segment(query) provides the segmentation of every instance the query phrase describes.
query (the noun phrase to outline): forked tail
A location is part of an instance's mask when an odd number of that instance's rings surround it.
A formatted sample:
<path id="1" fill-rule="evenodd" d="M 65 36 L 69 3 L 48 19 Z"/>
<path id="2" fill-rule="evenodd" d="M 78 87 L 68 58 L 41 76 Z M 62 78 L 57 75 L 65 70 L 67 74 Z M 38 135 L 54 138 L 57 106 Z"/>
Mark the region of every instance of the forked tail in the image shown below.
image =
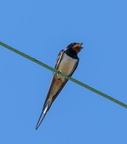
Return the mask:
<path id="1" fill-rule="evenodd" d="M 38 129 L 44 119 L 49 108 L 49 105 L 48 104 L 43 108 L 37 123 L 36 126 L 36 131 Z"/>

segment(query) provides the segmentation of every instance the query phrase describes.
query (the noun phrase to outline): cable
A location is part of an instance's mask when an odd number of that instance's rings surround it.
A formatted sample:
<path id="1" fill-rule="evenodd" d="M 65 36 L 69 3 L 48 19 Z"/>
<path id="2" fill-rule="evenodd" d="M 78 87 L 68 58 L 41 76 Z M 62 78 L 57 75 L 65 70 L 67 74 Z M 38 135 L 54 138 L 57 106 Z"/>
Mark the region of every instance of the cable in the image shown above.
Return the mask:
<path id="1" fill-rule="evenodd" d="M 87 89 L 88 89 L 93 92 L 110 100 L 126 108 L 127 108 L 127 104 L 124 103 L 106 94 L 87 85 L 82 82 L 79 81 L 71 77 L 70 77 L 67 75 L 58 71 L 55 69 L 45 64 L 38 60 L 37 60 L 34 58 L 28 55 L 26 55 L 26 54 L 15 49 L 10 46 L 9 46 L 4 43 L 0 42 L 0 45 L 18 54 L 36 63 L 46 68 L 47 69 L 60 75 L 81 86 L 86 88 Z"/>

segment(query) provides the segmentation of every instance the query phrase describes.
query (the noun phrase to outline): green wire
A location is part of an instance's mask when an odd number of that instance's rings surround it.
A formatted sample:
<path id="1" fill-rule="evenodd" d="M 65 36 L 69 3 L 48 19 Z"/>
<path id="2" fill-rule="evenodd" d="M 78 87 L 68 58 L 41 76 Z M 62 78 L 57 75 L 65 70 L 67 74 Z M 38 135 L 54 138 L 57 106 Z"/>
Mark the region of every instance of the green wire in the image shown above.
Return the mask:
<path id="1" fill-rule="evenodd" d="M 98 94 L 116 103 L 126 108 L 127 108 L 127 105 L 124 103 L 114 98 L 111 98 L 113 97 L 106 95 L 108 94 L 102 93 L 102 92 L 91 87 L 75 79 L 71 77 L 67 77 L 69 76 L 65 74 L 60 72 L 53 68 L 45 64 L 38 60 L 37 60 L 34 58 L 19 51 L 15 49 L 10 46 L 9 46 L 4 43 L 0 42 L 0 45 L 18 54 L 36 63 L 50 70 L 51 71 L 56 73 L 70 80 L 71 81 L 72 81 L 77 84 L 90 90 L 90 91 L 94 91 L 93 92 Z"/>

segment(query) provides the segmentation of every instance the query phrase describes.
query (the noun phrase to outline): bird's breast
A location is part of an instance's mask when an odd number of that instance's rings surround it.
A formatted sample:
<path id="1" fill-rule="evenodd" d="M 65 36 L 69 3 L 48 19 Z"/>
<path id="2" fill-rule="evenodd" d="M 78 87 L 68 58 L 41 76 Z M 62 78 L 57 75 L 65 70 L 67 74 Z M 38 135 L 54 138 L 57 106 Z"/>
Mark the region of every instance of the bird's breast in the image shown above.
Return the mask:
<path id="1" fill-rule="evenodd" d="M 75 67 L 76 62 L 77 64 L 77 59 L 74 59 L 70 57 L 65 53 L 64 53 L 57 69 L 59 71 L 68 75 L 72 73 Z M 55 74 L 53 82 L 53 84 L 50 91 L 49 98 L 53 99 L 51 98 L 60 90 L 66 79 L 63 77 L 57 74 Z"/>
<path id="2" fill-rule="evenodd" d="M 77 61 L 77 59 L 72 58 L 65 53 L 64 54 L 61 61 L 59 66 L 58 69 L 59 71 L 68 75 L 72 72 L 75 66 L 75 64 Z"/>

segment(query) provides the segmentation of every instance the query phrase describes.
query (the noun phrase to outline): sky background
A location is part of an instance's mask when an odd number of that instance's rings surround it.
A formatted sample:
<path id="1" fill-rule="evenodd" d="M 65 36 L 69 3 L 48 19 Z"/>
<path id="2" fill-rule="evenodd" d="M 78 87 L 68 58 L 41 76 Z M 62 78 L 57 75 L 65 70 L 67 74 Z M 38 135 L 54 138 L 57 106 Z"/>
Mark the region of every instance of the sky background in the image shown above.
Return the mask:
<path id="1" fill-rule="evenodd" d="M 0 17 L 1 17 L 0 28 L 0 41 L 17 49 L 53 67 L 54 67 L 58 53 L 61 49 L 65 49 L 67 45 L 73 42 L 83 42 L 84 49 L 79 53 L 80 61 L 79 65 L 72 78 L 75 78 L 127 104 L 127 0 L 41 0 L 1 0 Z M 45 119 L 39 129 L 36 132 L 35 126 L 41 111 L 50 83 L 52 75 L 52 72 L 8 50 L 1 46 L 0 47 L 0 117 L 0 144 L 7 144 L 9 143 L 14 144 L 70 144 L 116 144 L 127 143 L 127 109 L 124 108 L 76 84 L 70 81 L 66 85 L 53 104 Z"/>

